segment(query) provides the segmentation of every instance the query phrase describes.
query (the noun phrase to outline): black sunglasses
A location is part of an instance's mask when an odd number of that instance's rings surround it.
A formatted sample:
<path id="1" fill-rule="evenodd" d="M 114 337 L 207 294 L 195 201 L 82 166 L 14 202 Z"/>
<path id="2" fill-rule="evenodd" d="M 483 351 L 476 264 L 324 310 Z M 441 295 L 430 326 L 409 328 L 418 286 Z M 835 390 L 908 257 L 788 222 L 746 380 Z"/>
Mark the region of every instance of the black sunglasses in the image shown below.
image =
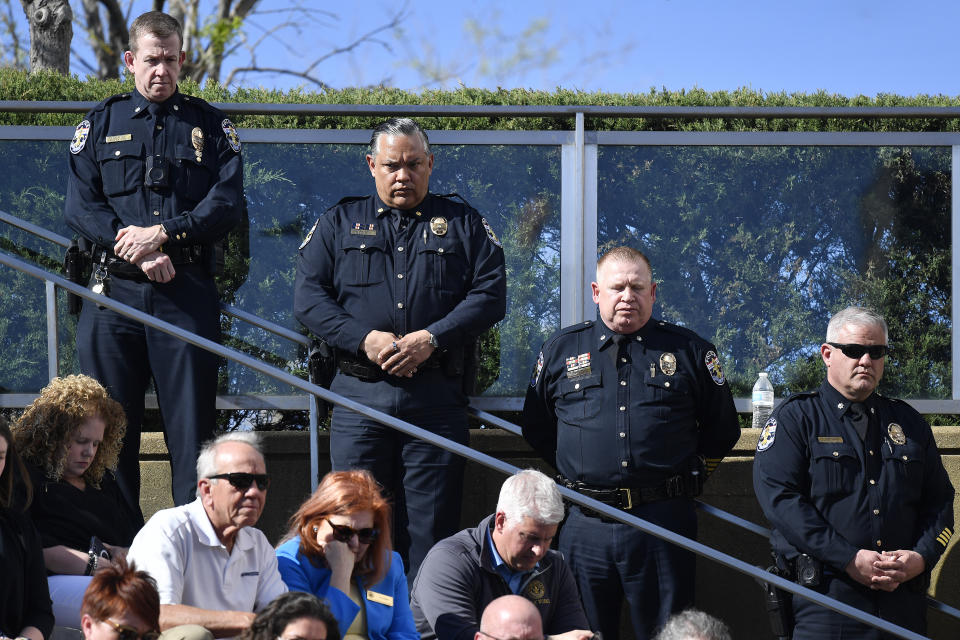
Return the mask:
<path id="1" fill-rule="evenodd" d="M 119 624 L 109 619 L 103 620 L 113 627 L 117 632 L 119 640 L 156 640 L 160 637 L 160 633 L 156 631 L 149 631 L 142 633 L 131 627 Z"/>
<path id="2" fill-rule="evenodd" d="M 348 526 L 335 524 L 327 518 L 324 518 L 332 528 L 334 539 L 340 542 L 348 543 L 355 534 L 361 544 L 369 544 L 376 540 L 380 533 L 378 529 L 374 528 L 370 528 L 354 529 Z"/>
<path id="3" fill-rule="evenodd" d="M 210 479 L 226 479 L 233 487 L 242 492 L 247 491 L 255 481 L 260 491 L 265 491 L 269 488 L 270 480 L 268 474 L 256 474 L 241 472 L 226 473 L 209 476 Z"/>
<path id="4" fill-rule="evenodd" d="M 847 344 L 828 342 L 829 346 L 840 349 L 843 354 L 852 359 L 859 360 L 865 353 L 869 355 L 871 359 L 876 360 L 881 359 L 891 351 L 889 345 L 864 345 L 853 343 L 847 343 Z"/>

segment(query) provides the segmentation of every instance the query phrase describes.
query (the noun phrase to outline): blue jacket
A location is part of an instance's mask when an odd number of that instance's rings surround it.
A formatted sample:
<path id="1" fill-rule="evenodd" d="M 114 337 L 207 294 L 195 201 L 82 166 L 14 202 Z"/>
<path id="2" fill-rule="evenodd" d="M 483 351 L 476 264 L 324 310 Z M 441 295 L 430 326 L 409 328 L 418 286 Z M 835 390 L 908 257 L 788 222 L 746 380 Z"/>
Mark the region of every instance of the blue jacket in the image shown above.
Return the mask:
<path id="1" fill-rule="evenodd" d="M 408 589 L 401 558 L 398 553 L 392 552 L 392 560 L 386 577 L 380 582 L 370 587 L 364 585 L 362 579 L 358 578 L 357 583 L 366 611 L 368 636 L 370 640 L 419 640 L 409 605 Z M 318 567 L 299 551 L 300 541 L 299 535 L 277 547 L 278 566 L 282 578 L 291 591 L 301 591 L 311 593 L 327 601 L 338 623 L 343 635 L 361 610 L 349 596 L 338 589 L 330 587 L 331 571 L 324 566 Z M 392 599 L 392 604 L 385 604 L 382 600 Z M 370 599 L 371 594 L 375 594 L 374 599 Z"/>

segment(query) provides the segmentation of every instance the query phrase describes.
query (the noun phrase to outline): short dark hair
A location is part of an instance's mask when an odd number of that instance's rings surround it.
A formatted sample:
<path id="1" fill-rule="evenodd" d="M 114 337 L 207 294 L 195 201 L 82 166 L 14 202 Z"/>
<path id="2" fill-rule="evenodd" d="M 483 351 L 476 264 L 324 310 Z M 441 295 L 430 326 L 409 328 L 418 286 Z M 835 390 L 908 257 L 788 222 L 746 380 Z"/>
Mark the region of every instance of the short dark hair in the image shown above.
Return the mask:
<path id="1" fill-rule="evenodd" d="M 324 623 L 327 633 L 327 640 L 340 640 L 341 636 L 338 624 L 329 607 L 322 601 L 312 594 L 304 592 L 291 591 L 277 597 L 258 613 L 253 622 L 240 636 L 240 640 L 275 640 L 280 637 L 288 624 L 295 620 L 303 618 L 320 620 Z"/>
<path id="2" fill-rule="evenodd" d="M 4 416 L 0 416 L 0 437 L 7 442 L 7 449 L 4 467 L 0 475 L 0 507 L 5 508 L 13 506 L 16 498 L 14 491 L 17 484 L 16 479 L 21 482 L 25 490 L 23 494 L 23 504 L 15 505 L 25 510 L 29 506 L 32 496 L 32 484 L 24 464 L 17 452 L 17 448 L 7 420 Z"/>
<path id="3" fill-rule="evenodd" d="M 403 136 L 416 136 L 421 140 L 423 148 L 425 154 L 430 155 L 430 150 L 429 141 L 427 135 L 417 122 L 409 118 L 391 118 L 382 122 L 373 129 L 368 150 L 369 155 L 376 157 L 378 150 L 378 146 L 379 138 L 384 135 Z"/>
<path id="4" fill-rule="evenodd" d="M 140 37 L 150 33 L 160 39 L 164 39 L 172 35 L 177 35 L 179 42 L 179 51 L 183 46 L 183 34 L 181 24 L 173 17 L 160 11 L 151 11 L 138 16 L 131 25 L 129 32 L 129 50 L 136 54 L 139 44 Z"/>
<path id="5" fill-rule="evenodd" d="M 81 613 L 88 615 L 96 621 L 104 621 L 111 617 L 121 617 L 125 612 L 130 612 L 147 624 L 152 631 L 159 631 L 160 599 L 155 581 L 147 572 L 137 570 L 135 563 L 128 564 L 123 560 L 118 560 L 111 566 L 97 571 L 86 590 L 82 602 Z"/>

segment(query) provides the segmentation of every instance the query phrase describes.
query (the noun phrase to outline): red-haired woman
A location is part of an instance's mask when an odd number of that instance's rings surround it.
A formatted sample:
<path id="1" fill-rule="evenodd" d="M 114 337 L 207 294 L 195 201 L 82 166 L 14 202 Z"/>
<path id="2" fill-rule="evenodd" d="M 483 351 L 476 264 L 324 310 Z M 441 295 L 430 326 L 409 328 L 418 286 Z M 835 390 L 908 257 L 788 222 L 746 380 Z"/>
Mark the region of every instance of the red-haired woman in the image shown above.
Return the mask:
<path id="1" fill-rule="evenodd" d="M 289 532 L 277 550 L 279 570 L 284 581 L 291 590 L 308 592 L 328 601 L 337 620 L 344 640 L 419 640 L 409 606 L 407 584 L 400 555 L 392 551 L 390 536 L 390 509 L 371 474 L 366 471 L 340 471 L 327 474 L 317 489 L 291 518 Z"/>
<path id="2" fill-rule="evenodd" d="M 83 597 L 81 625 L 85 640 L 157 640 L 160 634 L 159 616 L 160 612 L 159 596 L 154 580 L 145 571 L 137 571 L 135 565 L 127 565 L 122 559 L 118 562 L 98 571 L 89 584 Z"/>

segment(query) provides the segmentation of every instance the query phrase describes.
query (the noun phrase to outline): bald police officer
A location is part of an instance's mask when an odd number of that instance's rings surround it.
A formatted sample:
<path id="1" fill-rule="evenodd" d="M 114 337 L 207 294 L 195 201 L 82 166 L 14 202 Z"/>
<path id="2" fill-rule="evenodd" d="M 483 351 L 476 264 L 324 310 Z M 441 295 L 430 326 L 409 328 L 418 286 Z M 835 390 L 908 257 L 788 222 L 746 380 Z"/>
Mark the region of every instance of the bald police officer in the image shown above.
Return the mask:
<path id="1" fill-rule="evenodd" d="M 619 246 L 600 258 L 592 291 L 601 318 L 563 329 L 543 344 L 523 406 L 523 433 L 528 442 L 559 471 L 568 487 L 690 538 L 697 536 L 693 498 L 700 494 L 703 481 L 737 441 L 740 432 L 735 406 L 714 346 L 687 329 L 651 318 L 656 289 L 648 260 L 640 251 Z M 573 506 L 560 535 L 560 550 L 569 561 L 577 580 L 591 627 L 601 630 L 605 640 L 619 638 L 621 604 L 625 595 L 631 611 L 635 638 L 647 639 L 674 613 L 693 604 L 695 559 L 693 555 L 665 541 Z"/>
<path id="2" fill-rule="evenodd" d="M 149 12 L 138 17 L 130 27 L 130 50 L 124 53 L 124 61 L 135 82 L 135 90 L 108 98 L 88 113 L 77 128 L 70 149 L 65 218 L 69 226 L 93 244 L 94 291 L 212 340 L 219 340 L 219 299 L 214 280 L 215 246 L 240 220 L 243 195 L 240 144 L 235 128 L 222 112 L 201 100 L 178 92 L 177 82 L 184 57 L 181 25 L 167 13 Z M 116 477 L 126 500 L 139 512 L 139 443 L 145 391 L 153 378 L 171 460 L 174 504 L 191 503 L 196 489 L 195 464 L 201 443 L 210 438 L 214 427 L 218 361 L 215 355 L 87 301 L 83 306 L 76 334 L 81 370 L 99 379 L 124 407 L 128 423 Z"/>
<path id="3" fill-rule="evenodd" d="M 300 248 L 295 291 L 295 315 L 301 323 L 336 349 L 339 370 L 330 387 L 335 392 L 461 443 L 467 443 L 465 366 L 477 337 L 505 315 L 506 282 L 502 246 L 490 226 L 469 204 L 428 192 L 434 159 L 426 134 L 412 119 L 390 119 L 374 128 L 366 161 L 376 186 L 374 195 L 344 199 L 321 216 Z M 393 498 L 396 548 L 404 558 L 410 580 L 433 543 L 454 533 L 459 528 L 463 458 L 405 435 L 348 410 L 336 407 L 331 416 L 331 459 L 334 470 L 368 468 Z"/>
<path id="4" fill-rule="evenodd" d="M 820 353 L 827 370 L 827 380 L 815 391 L 789 396 L 775 411 L 760 433 L 754 465 L 754 488 L 761 507 L 774 529 L 771 540 L 779 568 L 801 584 L 922 634 L 925 630 L 925 594 L 930 572 L 946 548 L 953 531 L 953 489 L 940 458 L 930 426 L 908 403 L 876 394 L 888 352 L 888 327 L 882 316 L 868 308 L 848 307 L 831 317 Z M 878 639 L 885 636 L 874 629 L 798 597 L 793 597 L 794 640 L 833 638 Z"/>

